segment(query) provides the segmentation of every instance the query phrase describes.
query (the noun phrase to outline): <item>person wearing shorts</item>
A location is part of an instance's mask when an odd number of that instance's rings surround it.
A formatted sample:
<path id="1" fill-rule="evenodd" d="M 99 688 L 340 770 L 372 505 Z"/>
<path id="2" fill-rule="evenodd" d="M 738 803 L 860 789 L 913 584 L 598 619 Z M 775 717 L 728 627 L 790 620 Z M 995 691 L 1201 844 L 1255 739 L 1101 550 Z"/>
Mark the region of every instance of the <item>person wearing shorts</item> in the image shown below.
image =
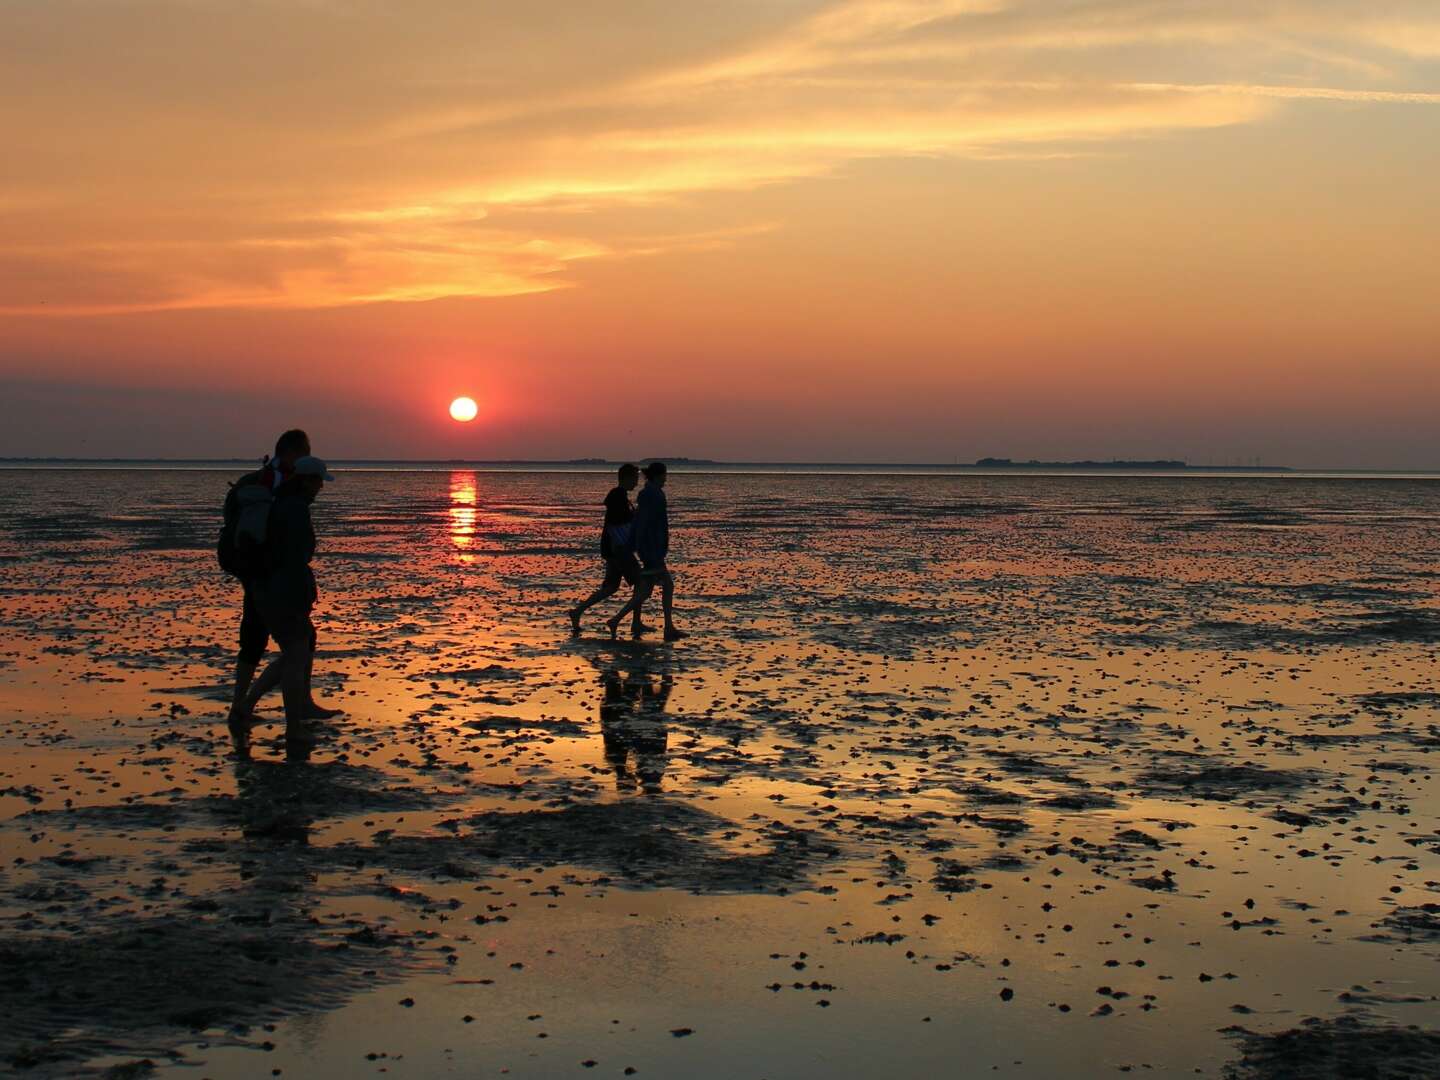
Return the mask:
<path id="1" fill-rule="evenodd" d="M 254 588 L 257 606 L 267 631 L 281 649 L 281 688 L 285 706 L 287 759 L 306 760 L 316 740 L 306 723 L 311 711 L 309 681 L 315 630 L 310 616 L 318 594 L 311 563 L 317 545 L 309 508 L 327 481 L 334 480 L 323 461 L 308 455 L 296 460 L 292 475 L 277 488 L 275 502 L 271 510 L 267 540 L 269 570 Z"/>
<path id="2" fill-rule="evenodd" d="M 280 684 L 283 668 L 282 660 L 275 660 L 255 679 L 256 672 L 269 644 L 270 633 L 257 603 L 255 581 L 242 579 L 242 607 L 235 678 L 228 720 L 229 729 L 239 742 L 244 742 L 253 721 L 254 708 L 262 697 Z M 275 443 L 274 454 L 263 462 L 260 470 L 242 477 L 233 487 L 259 483 L 274 493 L 291 476 L 297 459 L 310 455 L 310 440 L 302 429 L 291 429 L 281 434 Z M 315 701 L 312 692 L 308 690 L 307 713 L 311 719 L 326 719 L 339 714 L 341 710 L 328 708 Z M 316 646 L 312 630 L 309 652 L 312 664 Z"/>
<path id="3" fill-rule="evenodd" d="M 674 579 L 666 564 L 669 537 L 667 501 L 663 490 L 667 479 L 667 469 L 664 462 L 649 463 L 643 471 L 647 483 L 637 499 L 631 541 L 642 565 L 640 580 L 630 601 L 607 624 L 613 638 L 625 613 L 634 611 L 637 618 L 641 606 L 657 585 L 661 588 L 664 617 L 664 640 L 673 642 L 689 636 L 674 625 L 673 617 Z"/>
<path id="4" fill-rule="evenodd" d="M 568 612 L 573 636 L 581 633 L 581 618 L 587 610 L 617 592 L 623 582 L 636 587 L 640 579 L 640 567 L 634 552 L 631 528 L 635 512 L 628 494 L 637 486 L 640 472 L 635 464 L 624 464 L 617 472 L 617 486 L 611 489 L 604 501 L 605 513 L 600 542 L 600 551 L 605 563 L 605 572 L 601 585 L 585 600 Z M 632 635 L 639 638 L 648 628 L 642 624 L 639 606 L 633 610 Z"/>

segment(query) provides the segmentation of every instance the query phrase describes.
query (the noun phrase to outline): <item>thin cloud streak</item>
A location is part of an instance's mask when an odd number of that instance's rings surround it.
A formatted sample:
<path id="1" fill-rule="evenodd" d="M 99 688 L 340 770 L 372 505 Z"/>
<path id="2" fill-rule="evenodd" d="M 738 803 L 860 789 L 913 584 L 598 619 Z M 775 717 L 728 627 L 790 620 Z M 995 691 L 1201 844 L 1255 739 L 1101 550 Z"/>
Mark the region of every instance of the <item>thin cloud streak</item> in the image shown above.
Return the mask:
<path id="1" fill-rule="evenodd" d="M 479 241 L 464 239 L 466 215 L 456 215 L 454 232 L 441 225 L 399 236 L 385 231 L 331 236 L 322 241 L 297 238 L 246 239 L 220 247 L 186 243 L 81 246 L 58 254 L 42 249 L 15 249 L 8 258 L 86 265 L 100 271 L 100 276 L 131 280 L 129 300 L 42 298 L 0 304 L 0 315 L 44 317 L 88 316 L 229 308 L 286 310 L 401 302 L 422 302 L 458 296 L 504 298 L 571 288 L 575 283 L 561 276 L 571 264 L 587 260 L 629 261 L 677 253 L 715 251 L 779 228 L 775 222 L 735 228 L 635 236 L 621 244 L 605 245 L 579 238 L 543 239 L 523 234 L 486 233 Z M 161 252 L 168 274 L 147 279 L 147 267 Z M 379 211 L 362 219 L 385 223 L 392 219 Z M 444 213 L 427 207 L 426 220 Z M 415 216 L 400 213 L 399 220 L 410 223 Z"/>
<path id="2" fill-rule="evenodd" d="M 1147 93 L 1173 93 L 1215 95 L 1234 95 L 1297 100 L 1323 100 L 1371 103 L 1440 104 L 1440 92 L 1413 92 L 1323 87 L 1298 87 L 1246 84 L 1200 84 L 1133 83 L 1121 85 L 1121 89 Z"/>

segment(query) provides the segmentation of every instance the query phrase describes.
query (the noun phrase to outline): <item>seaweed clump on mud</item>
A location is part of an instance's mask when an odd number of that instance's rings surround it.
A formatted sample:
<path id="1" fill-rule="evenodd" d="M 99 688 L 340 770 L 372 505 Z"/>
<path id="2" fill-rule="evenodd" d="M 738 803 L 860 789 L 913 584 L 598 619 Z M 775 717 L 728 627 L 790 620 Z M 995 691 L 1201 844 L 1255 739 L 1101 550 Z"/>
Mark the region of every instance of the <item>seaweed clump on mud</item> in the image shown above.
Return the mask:
<path id="1" fill-rule="evenodd" d="M 1181 793 L 1209 800 L 1228 801 L 1244 794 L 1263 793 L 1274 794 L 1292 792 L 1307 786 L 1315 779 L 1305 771 L 1272 769 L 1251 765 L 1230 765 L 1197 759 L 1151 769 L 1138 777 L 1142 790 L 1152 794 Z"/>
<path id="2" fill-rule="evenodd" d="M 723 841 L 738 835 L 730 820 L 678 802 L 657 799 L 603 804 L 579 804 L 558 810 L 492 811 L 463 820 L 453 835 L 398 836 L 376 844 L 341 843 L 325 847 L 316 857 L 331 864 L 354 868 L 377 867 L 434 877 L 481 877 L 490 861 L 517 867 L 574 865 L 600 871 L 603 882 L 625 887 L 686 889 L 696 893 L 780 893 L 812 887 L 813 868 L 839 856 L 838 847 L 813 833 L 775 820 L 754 830 L 753 838 L 733 848 Z"/>
<path id="3" fill-rule="evenodd" d="M 522 866 L 539 861 L 557 865 L 568 862 L 602 868 L 631 883 L 689 889 L 696 892 L 766 892 L 808 887 L 810 870 L 818 862 L 836 857 L 836 847 L 812 833 L 776 822 L 761 831 L 766 847 L 753 851 L 727 851 L 711 838 L 731 826 L 728 820 L 679 803 L 654 801 L 574 806 L 563 810 L 482 814 L 470 819 L 476 845 L 484 854 Z"/>
<path id="4" fill-rule="evenodd" d="M 1353 1015 L 1326 1020 L 1311 1017 L 1292 1030 L 1266 1034 L 1239 1027 L 1224 1028 L 1224 1033 L 1240 1041 L 1242 1057 L 1225 1068 L 1226 1080 L 1420 1080 L 1440 1075 L 1440 1032 L 1411 1027 L 1375 1024 Z"/>
<path id="5" fill-rule="evenodd" d="M 1428 902 L 1415 907 L 1399 907 L 1372 925 L 1383 930 L 1361 939 L 1370 941 L 1412 943 L 1417 942 L 1440 942 L 1440 904 Z"/>

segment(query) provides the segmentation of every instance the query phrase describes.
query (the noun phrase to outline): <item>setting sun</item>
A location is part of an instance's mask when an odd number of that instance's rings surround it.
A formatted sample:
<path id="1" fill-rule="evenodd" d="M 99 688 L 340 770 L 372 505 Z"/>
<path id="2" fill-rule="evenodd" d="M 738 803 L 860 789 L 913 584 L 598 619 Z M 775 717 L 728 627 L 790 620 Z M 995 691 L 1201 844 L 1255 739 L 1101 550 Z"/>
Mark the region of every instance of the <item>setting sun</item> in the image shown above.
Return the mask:
<path id="1" fill-rule="evenodd" d="M 449 407 L 450 416 L 457 422 L 468 422 L 474 420 L 478 412 L 477 403 L 471 398 L 462 396 L 453 400 Z"/>

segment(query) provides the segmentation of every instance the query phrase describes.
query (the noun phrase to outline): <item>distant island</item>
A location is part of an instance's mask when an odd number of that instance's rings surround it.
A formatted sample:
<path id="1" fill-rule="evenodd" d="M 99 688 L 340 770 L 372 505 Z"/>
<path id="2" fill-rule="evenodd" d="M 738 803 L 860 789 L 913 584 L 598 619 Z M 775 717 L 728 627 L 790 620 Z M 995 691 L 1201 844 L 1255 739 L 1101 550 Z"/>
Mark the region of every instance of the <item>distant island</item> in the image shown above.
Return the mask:
<path id="1" fill-rule="evenodd" d="M 651 457 L 636 458 L 636 463 L 643 466 L 659 461 L 669 465 L 692 466 L 712 466 L 734 464 L 710 459 L 694 458 L 677 456 L 667 457 Z M 599 457 L 584 457 L 553 461 L 510 461 L 505 463 L 522 465 L 553 464 L 575 466 L 612 466 L 621 464 L 621 462 Z"/>
<path id="2" fill-rule="evenodd" d="M 1170 471 L 1185 470 L 1210 472 L 1219 471 L 1286 472 L 1292 471 L 1289 467 L 1262 465 L 1204 465 L 1194 466 L 1179 460 L 1173 460 L 1043 461 L 1036 460 L 1016 461 L 1009 458 L 988 457 L 977 460 L 972 467 L 994 469 L 1013 468 L 1036 469 L 1072 469 L 1163 470 Z"/>

